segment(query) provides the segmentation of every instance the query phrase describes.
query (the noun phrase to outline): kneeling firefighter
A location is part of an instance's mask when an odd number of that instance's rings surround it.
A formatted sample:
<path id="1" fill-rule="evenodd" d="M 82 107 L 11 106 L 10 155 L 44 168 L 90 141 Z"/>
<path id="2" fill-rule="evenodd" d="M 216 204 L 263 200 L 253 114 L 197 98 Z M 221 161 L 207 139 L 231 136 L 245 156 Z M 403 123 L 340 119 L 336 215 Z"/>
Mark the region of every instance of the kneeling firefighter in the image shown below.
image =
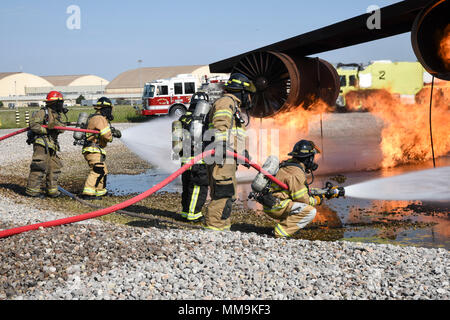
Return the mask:
<path id="1" fill-rule="evenodd" d="M 203 152 L 204 147 L 203 136 L 206 127 L 205 123 L 207 115 L 211 107 L 207 93 L 199 92 L 193 95 L 187 112 L 176 121 L 173 124 L 174 129 L 178 126 L 183 130 L 182 149 L 179 153 L 182 167 L 196 156 Z M 202 209 L 206 200 L 208 192 L 208 180 L 206 164 L 203 159 L 182 174 L 182 210 L 181 215 L 189 221 L 197 221 L 203 218 Z"/>
<path id="2" fill-rule="evenodd" d="M 60 149 L 58 141 L 58 136 L 64 131 L 52 129 L 58 126 L 65 126 L 65 124 L 61 119 L 61 114 L 65 115 L 68 111 L 64 106 L 64 99 L 62 94 L 57 91 L 52 91 L 47 94 L 45 102 L 45 106 L 38 111 L 33 113 L 30 120 L 27 143 L 33 145 L 33 155 L 26 190 L 27 196 L 43 198 L 44 194 L 41 193 L 41 188 L 45 179 L 46 189 L 46 194 L 50 197 L 57 197 L 61 195 L 58 189 L 58 178 L 61 172 L 63 166 L 61 161 L 57 154 Z M 47 128 L 43 127 L 45 124 Z"/>
<path id="3" fill-rule="evenodd" d="M 251 94 L 256 92 L 256 89 L 252 82 L 244 75 L 239 73 L 233 73 L 230 77 L 224 87 L 224 95 L 215 102 L 209 114 L 209 127 L 214 134 L 214 141 L 207 146 L 205 150 L 215 150 L 215 155 L 211 157 L 205 157 L 208 167 L 208 172 L 210 189 L 211 201 L 205 213 L 205 229 L 220 231 L 229 230 L 231 226 L 231 215 L 233 202 L 236 200 L 236 173 L 238 162 L 232 157 L 227 156 L 226 151 L 229 150 L 244 156 L 249 157 L 246 148 L 246 139 L 245 122 L 241 115 L 241 110 L 248 110 L 252 107 L 251 102 Z M 244 166 L 248 167 L 245 163 Z"/>
<path id="4" fill-rule="evenodd" d="M 276 238 L 290 237 L 303 228 L 313 220 L 316 215 L 316 205 L 320 205 L 324 200 L 324 198 L 330 199 L 344 196 L 345 192 L 343 188 L 334 186 L 328 183 L 325 189 L 310 188 L 310 183 L 307 182 L 307 174 L 313 175 L 313 171 L 317 170 L 318 166 L 314 161 L 315 154 L 320 153 L 320 150 L 315 146 L 314 142 L 306 140 L 302 140 L 296 143 L 292 151 L 288 155 L 293 157 L 279 164 L 277 158 L 272 156 L 268 159 L 263 167 L 270 173 L 275 174 L 276 178 L 287 185 L 289 189 L 285 190 L 274 183 L 268 183 L 267 178 L 262 178 L 262 174 L 258 174 L 252 185 L 253 192 L 248 197 L 253 198 L 263 205 L 264 212 L 274 219 L 279 221 L 274 230 L 274 234 Z"/>
<path id="5" fill-rule="evenodd" d="M 83 146 L 82 153 L 89 166 L 90 170 L 89 174 L 85 182 L 81 197 L 88 200 L 98 199 L 107 194 L 106 183 L 107 179 L 106 154 L 105 148 L 107 144 L 113 141 L 113 137 L 119 138 L 122 136 L 121 131 L 110 126 L 110 122 L 114 119 L 112 112 L 113 106 L 110 99 L 102 96 L 97 102 L 94 108 L 97 112 L 87 117 L 83 117 L 83 114 L 80 114 L 77 126 L 84 127 L 90 130 L 98 130 L 99 134 L 89 133 L 81 135 L 81 142 Z M 84 118 L 84 121 L 79 119 Z"/>

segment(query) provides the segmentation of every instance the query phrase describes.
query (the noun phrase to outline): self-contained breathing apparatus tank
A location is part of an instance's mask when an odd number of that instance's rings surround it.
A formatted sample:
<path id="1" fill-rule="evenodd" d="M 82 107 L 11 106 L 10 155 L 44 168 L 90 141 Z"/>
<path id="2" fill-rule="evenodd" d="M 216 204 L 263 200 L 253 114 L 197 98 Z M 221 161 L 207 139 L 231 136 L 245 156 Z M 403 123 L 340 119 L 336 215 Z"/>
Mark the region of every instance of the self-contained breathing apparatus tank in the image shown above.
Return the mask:
<path id="1" fill-rule="evenodd" d="M 181 121 L 177 120 L 172 122 L 172 160 L 179 160 L 179 155 L 183 148 L 183 142 L 182 144 L 183 138 L 183 129 Z"/>
<path id="2" fill-rule="evenodd" d="M 89 115 L 85 112 L 81 112 L 79 115 L 76 125 L 76 128 L 85 129 L 87 128 L 87 124 L 89 119 Z M 86 139 L 86 134 L 85 132 L 81 132 L 75 131 L 73 134 L 74 141 L 73 145 L 84 145 L 85 137 Z"/>
<path id="3" fill-rule="evenodd" d="M 253 199 L 259 203 L 267 207 L 272 207 L 279 201 L 271 194 L 270 189 L 271 181 L 262 173 L 258 173 L 253 181 L 251 185 L 253 192 L 250 193 L 248 197 L 249 199 Z M 271 175 L 274 176 L 278 173 L 279 167 L 279 161 L 278 157 L 272 155 L 268 157 L 264 164 L 262 168 L 266 171 Z"/>
<path id="4" fill-rule="evenodd" d="M 195 110 L 193 114 L 193 120 L 190 126 L 190 134 L 191 140 L 194 145 L 194 149 L 198 150 L 202 150 L 203 138 L 203 132 L 209 111 L 211 110 L 211 104 L 205 100 L 201 100 L 197 102 Z"/>
<path id="5" fill-rule="evenodd" d="M 182 150 L 187 152 L 192 150 L 184 150 L 184 149 L 193 147 L 195 151 L 202 152 L 203 150 L 203 131 L 206 124 L 208 114 L 211 109 L 211 104 L 205 100 L 199 100 L 192 115 L 192 120 L 189 125 L 189 130 L 183 130 L 183 125 L 181 121 L 177 120 L 172 122 L 172 160 L 179 160 L 179 155 Z"/>

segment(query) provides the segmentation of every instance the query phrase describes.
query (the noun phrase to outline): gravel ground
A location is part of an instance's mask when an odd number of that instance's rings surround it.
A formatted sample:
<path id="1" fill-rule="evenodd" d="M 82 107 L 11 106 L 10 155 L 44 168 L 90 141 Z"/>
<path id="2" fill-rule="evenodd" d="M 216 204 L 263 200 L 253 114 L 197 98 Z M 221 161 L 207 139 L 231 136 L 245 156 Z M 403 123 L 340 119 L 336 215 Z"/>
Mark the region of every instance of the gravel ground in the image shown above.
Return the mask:
<path id="1" fill-rule="evenodd" d="M 432 249 L 361 243 L 274 239 L 264 235 L 236 231 L 219 233 L 210 231 L 155 228 L 138 228 L 94 220 L 85 222 L 24 233 L 0 240 L 0 299 L 16 300 L 43 299 L 268 299 L 450 299 L 450 273 L 449 252 L 444 249 Z M 38 210 L 0 195 L 0 229 L 64 217 L 64 213 L 45 210 Z M 32 157 L 29 148 L 23 148 L 23 135 L 1 142 L 0 164 L 10 163 Z M 72 135 L 64 134 L 61 143 L 65 156 L 71 157 L 75 150 L 79 154 L 79 148 L 71 147 Z M 0 130 L 1 135 L 13 130 Z M 122 131 L 126 126 L 118 125 Z"/>

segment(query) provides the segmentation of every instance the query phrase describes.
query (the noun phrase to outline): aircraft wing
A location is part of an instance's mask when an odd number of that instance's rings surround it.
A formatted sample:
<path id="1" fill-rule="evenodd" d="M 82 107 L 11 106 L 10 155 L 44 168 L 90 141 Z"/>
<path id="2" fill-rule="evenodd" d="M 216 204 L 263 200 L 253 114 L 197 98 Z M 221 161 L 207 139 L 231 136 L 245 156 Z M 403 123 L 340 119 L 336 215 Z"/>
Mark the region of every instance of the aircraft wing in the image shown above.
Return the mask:
<path id="1" fill-rule="evenodd" d="M 254 52 L 267 51 L 272 51 L 284 53 L 292 56 L 292 54 L 306 56 L 380 39 L 404 33 L 411 31 L 412 27 L 417 16 L 430 2 L 430 0 L 409 0 L 396 3 L 392 5 L 381 8 L 381 29 L 369 29 L 367 26 L 367 20 L 373 13 L 368 13 L 343 21 L 303 34 L 251 51 L 210 64 L 210 71 L 214 73 L 229 73 L 242 57 L 246 56 Z"/>
<path id="2" fill-rule="evenodd" d="M 316 101 L 320 100 L 331 106 L 335 105 L 340 89 L 339 75 L 333 66 L 325 60 L 309 57 L 316 54 L 393 36 L 411 31 L 412 47 L 419 61 L 429 73 L 441 79 L 450 80 L 450 52 L 446 51 L 450 42 L 450 0 L 406 0 L 381 8 L 379 14 L 371 12 L 275 43 L 210 64 L 210 71 L 214 73 L 227 73 L 238 72 L 244 74 L 255 84 L 256 92 L 253 96 L 253 107 L 250 112 L 250 116 L 262 118 L 300 106 L 306 109 Z M 380 28 L 371 24 L 379 17 Z"/>

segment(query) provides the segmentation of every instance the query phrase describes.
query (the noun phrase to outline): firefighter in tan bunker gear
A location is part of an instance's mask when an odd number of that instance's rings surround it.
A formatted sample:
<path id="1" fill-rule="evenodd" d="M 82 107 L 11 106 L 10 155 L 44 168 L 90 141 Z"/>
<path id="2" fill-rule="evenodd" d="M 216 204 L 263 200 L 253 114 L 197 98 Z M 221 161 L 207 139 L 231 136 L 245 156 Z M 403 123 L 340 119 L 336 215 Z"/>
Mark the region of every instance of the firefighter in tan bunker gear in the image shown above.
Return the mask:
<path id="1" fill-rule="evenodd" d="M 231 226 L 231 214 L 233 202 L 235 201 L 237 161 L 233 158 L 227 157 L 226 150 L 232 150 L 237 153 L 243 155 L 248 153 L 245 148 L 246 144 L 246 135 L 244 123 L 241 116 L 241 109 L 251 108 L 251 100 L 250 93 L 254 93 L 256 90 L 252 82 L 245 76 L 237 73 L 231 75 L 224 88 L 224 95 L 214 103 L 209 115 L 209 129 L 213 129 L 214 135 L 214 142 L 207 146 L 206 150 L 211 149 L 215 149 L 215 155 L 211 157 L 205 157 L 205 160 L 208 165 L 208 175 L 211 200 L 205 213 L 205 229 L 220 231 L 229 230 Z"/>
<path id="2" fill-rule="evenodd" d="M 96 111 L 93 115 L 89 116 L 87 127 L 90 130 L 96 130 L 100 132 L 99 134 L 87 133 L 82 153 L 89 166 L 90 170 L 89 174 L 85 182 L 81 197 L 86 200 L 101 199 L 101 197 L 107 194 L 106 183 L 107 178 L 106 155 L 105 147 L 112 141 L 114 137 L 120 138 L 122 133 L 118 130 L 110 126 L 110 121 L 113 121 L 112 109 L 113 105 L 109 99 L 102 96 L 94 107 Z"/>
<path id="3" fill-rule="evenodd" d="M 271 207 L 264 206 L 264 212 L 274 219 L 279 221 L 274 230 L 274 234 L 276 238 L 290 237 L 303 228 L 313 220 L 316 215 L 316 210 L 313 206 L 320 205 L 323 201 L 324 195 L 311 195 L 306 175 L 317 169 L 318 165 L 314 161 L 314 157 L 316 153 L 320 153 L 320 150 L 316 147 L 312 141 L 305 140 L 301 140 L 294 146 L 293 151 L 289 154 L 292 158 L 281 163 L 278 171 L 275 177 L 279 180 L 287 185 L 289 189 L 285 190 L 272 182 L 270 190 L 272 195 L 277 199 L 277 203 Z"/>
<path id="4" fill-rule="evenodd" d="M 33 114 L 29 126 L 28 137 L 27 144 L 33 144 L 33 155 L 26 190 L 26 194 L 31 197 L 36 197 L 43 198 L 45 193 L 50 197 L 57 197 L 61 195 L 58 189 L 58 178 L 61 172 L 63 166 L 61 161 L 57 154 L 59 150 L 58 135 L 64 131 L 52 129 L 58 126 L 64 127 L 65 123 L 61 121 L 61 114 L 68 112 L 64 107 L 63 95 L 59 92 L 55 91 L 48 92 L 45 102 L 45 106 Z M 46 192 L 42 193 L 41 189 L 44 184 L 44 179 Z M 47 124 L 47 128 L 42 126 Z"/>

